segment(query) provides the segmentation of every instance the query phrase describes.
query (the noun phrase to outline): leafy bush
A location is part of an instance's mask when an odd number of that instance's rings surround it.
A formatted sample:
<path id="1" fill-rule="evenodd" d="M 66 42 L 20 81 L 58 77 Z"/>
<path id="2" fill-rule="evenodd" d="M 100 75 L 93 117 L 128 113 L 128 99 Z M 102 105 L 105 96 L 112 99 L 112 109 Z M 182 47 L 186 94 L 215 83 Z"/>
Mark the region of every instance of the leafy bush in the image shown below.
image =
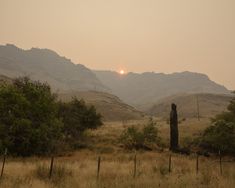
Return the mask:
<path id="1" fill-rule="evenodd" d="M 100 126 L 102 125 L 101 116 L 100 114 L 96 112 L 96 109 L 92 106 L 86 106 L 85 102 L 82 100 L 78 100 L 77 98 L 73 98 L 71 102 L 68 103 L 64 103 L 60 102 L 59 107 L 59 116 L 62 117 L 63 125 L 64 123 L 63 131 L 67 141 L 72 142 L 76 145 L 79 143 L 75 143 L 80 139 L 78 138 L 82 138 L 84 131 L 88 129 L 95 129 Z"/>
<path id="2" fill-rule="evenodd" d="M 144 127 L 142 133 L 143 131 L 143 135 L 145 144 L 146 145 L 158 142 L 160 141 L 160 138 L 158 136 L 158 129 L 154 126 L 156 126 L 156 122 L 154 122 L 151 118 L 150 120 L 146 126 Z"/>
<path id="3" fill-rule="evenodd" d="M 150 120 L 148 124 L 141 130 L 140 131 L 136 128 L 134 127 L 130 127 L 124 130 L 120 138 L 120 142 L 124 145 L 125 148 L 130 149 L 151 149 L 155 144 L 159 143 L 160 140 L 158 136 L 158 129 L 155 127 L 156 123 L 151 120 Z"/>
<path id="4" fill-rule="evenodd" d="M 16 79 L 10 84 L 4 84 L 0 86 L 0 151 L 3 151 L 7 147 L 10 154 L 15 155 L 27 156 L 32 155 L 42 155 L 54 153 L 62 148 L 67 148 L 66 144 L 70 145 L 74 143 L 70 141 L 78 139 L 85 130 L 96 128 L 102 124 L 101 118 L 100 114 L 97 114 L 95 108 L 92 106 L 88 107 L 83 101 L 80 101 L 75 98 L 69 103 L 58 102 L 56 95 L 52 93 L 49 85 L 45 83 L 41 83 L 37 81 L 32 81 L 26 77 Z"/>
<path id="5" fill-rule="evenodd" d="M 142 133 L 137 130 L 137 128 L 133 127 L 128 127 L 122 134 L 120 140 L 122 144 L 124 144 L 125 147 L 129 149 L 134 149 L 132 148 L 138 149 L 143 147 L 144 141 L 144 137 Z"/>
<path id="6" fill-rule="evenodd" d="M 54 150 L 56 141 L 61 138 L 62 134 L 61 133 L 62 122 L 57 118 L 57 111 L 56 96 L 51 93 L 50 86 L 44 83 L 31 81 L 26 77 L 14 80 L 13 84 L 0 85 L 0 139 L 3 147 L 7 147 L 11 154 L 26 156 L 29 155 L 39 155 L 55 151 Z"/>
<path id="7" fill-rule="evenodd" d="M 214 152 L 218 152 L 219 150 L 224 153 L 231 154 L 235 155 L 235 99 L 233 99 L 229 105 L 228 108 L 228 112 L 225 112 L 216 116 L 212 121 L 212 125 L 205 130 L 203 134 L 199 140 L 200 146 L 210 151 Z"/>
<path id="8" fill-rule="evenodd" d="M 202 147 L 206 149 L 214 152 L 218 152 L 219 150 L 224 153 L 226 153 L 235 154 L 235 123 L 231 122 L 227 122 L 223 120 L 217 120 L 214 124 L 206 129 L 202 137 L 200 144 Z"/>

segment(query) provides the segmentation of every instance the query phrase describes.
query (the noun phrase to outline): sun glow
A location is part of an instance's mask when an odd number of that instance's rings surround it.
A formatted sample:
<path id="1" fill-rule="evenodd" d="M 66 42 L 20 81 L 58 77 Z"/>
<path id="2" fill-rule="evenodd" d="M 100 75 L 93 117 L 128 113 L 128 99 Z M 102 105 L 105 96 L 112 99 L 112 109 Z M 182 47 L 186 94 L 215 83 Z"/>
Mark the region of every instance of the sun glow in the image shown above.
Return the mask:
<path id="1" fill-rule="evenodd" d="M 126 73 L 125 72 L 124 70 L 120 70 L 119 73 L 120 74 L 122 75 Z"/>

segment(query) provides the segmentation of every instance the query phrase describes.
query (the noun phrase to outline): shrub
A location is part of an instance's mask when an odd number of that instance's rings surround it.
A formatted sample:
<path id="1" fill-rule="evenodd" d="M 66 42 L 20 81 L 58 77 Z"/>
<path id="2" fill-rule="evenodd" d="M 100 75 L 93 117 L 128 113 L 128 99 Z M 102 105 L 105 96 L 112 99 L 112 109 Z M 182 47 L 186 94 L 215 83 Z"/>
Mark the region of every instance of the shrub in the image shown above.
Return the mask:
<path id="1" fill-rule="evenodd" d="M 143 131 L 143 134 L 145 145 L 150 145 L 154 143 L 159 143 L 160 139 L 158 136 L 158 129 L 156 127 L 156 122 L 155 122 L 151 119 L 145 127 L 144 126 L 142 133 Z"/>
<path id="2" fill-rule="evenodd" d="M 79 143 L 79 139 L 83 137 L 83 134 L 85 130 L 90 129 L 95 129 L 102 125 L 101 116 L 100 114 L 96 112 L 96 109 L 92 106 L 87 106 L 83 100 L 78 100 L 77 98 L 73 98 L 71 102 L 67 103 L 63 103 L 61 101 L 59 104 L 59 116 L 62 117 L 63 125 L 64 123 L 63 131 L 67 141 L 71 142 L 69 143 L 74 143 L 74 146 L 78 144 Z"/>
<path id="3" fill-rule="evenodd" d="M 102 126 L 101 115 L 97 113 L 95 108 L 92 106 L 87 106 L 85 103 L 74 98 L 71 102 L 67 103 L 58 102 L 56 95 L 52 93 L 49 85 L 45 83 L 41 83 L 37 81 L 33 81 L 26 77 L 16 79 L 10 84 L 4 84 L 0 86 L 0 151 L 4 151 L 6 147 L 11 155 L 29 156 L 32 155 L 45 155 L 57 152 L 74 145 L 82 136 L 85 130 L 90 129 L 94 129 L 101 125 Z"/>
<path id="4" fill-rule="evenodd" d="M 128 149 L 134 149 L 132 148 L 138 149 L 143 147 L 144 141 L 144 137 L 142 133 L 137 130 L 138 129 L 134 127 L 130 127 L 125 130 L 124 131 L 121 136 L 120 140 L 123 145 L 124 143 L 124 146 Z"/>
<path id="5" fill-rule="evenodd" d="M 158 129 L 155 127 L 156 123 L 151 120 L 150 120 L 146 126 L 141 130 L 140 131 L 135 127 L 130 127 L 124 130 L 122 134 L 121 133 L 120 141 L 124 146 L 125 148 L 130 149 L 151 149 L 155 144 L 159 143 L 160 140 L 158 136 Z"/>
<path id="6" fill-rule="evenodd" d="M 212 125 L 205 130 L 203 134 L 199 140 L 200 146 L 203 148 L 213 152 L 218 152 L 219 150 L 224 153 L 231 154 L 235 155 L 235 99 L 233 99 L 230 103 L 228 107 L 228 112 L 225 112 L 216 116 L 212 121 Z"/>
<path id="7" fill-rule="evenodd" d="M 56 96 L 51 93 L 50 86 L 44 83 L 29 80 L 26 76 L 25 77 L 14 80 L 13 84 L 0 85 L 0 137 L 2 148 L 8 148 L 9 152 L 14 155 L 20 155 L 24 156 L 33 155 L 39 155 L 48 153 L 54 150 L 56 141 L 61 138 L 62 134 L 61 133 L 62 122 L 58 119 L 57 114 Z"/>
<path id="8" fill-rule="evenodd" d="M 213 125 L 209 127 L 205 130 L 200 142 L 200 146 L 201 146 L 206 149 L 214 152 L 218 152 L 219 150 L 224 153 L 233 154 L 235 155 L 235 123 L 229 122 L 223 121 L 225 120 L 219 120 L 221 121 L 216 121 Z"/>

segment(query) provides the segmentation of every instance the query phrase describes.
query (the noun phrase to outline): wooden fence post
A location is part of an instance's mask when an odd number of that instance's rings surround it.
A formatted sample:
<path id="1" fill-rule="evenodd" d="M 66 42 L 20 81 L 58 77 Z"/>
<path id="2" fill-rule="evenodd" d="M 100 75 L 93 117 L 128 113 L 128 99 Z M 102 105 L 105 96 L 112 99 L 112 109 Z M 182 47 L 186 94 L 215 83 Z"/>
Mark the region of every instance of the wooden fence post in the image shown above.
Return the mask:
<path id="1" fill-rule="evenodd" d="M 51 160 L 50 168 L 49 175 L 49 179 L 51 179 L 53 171 L 54 161 L 54 157 L 52 155 Z"/>
<path id="2" fill-rule="evenodd" d="M 169 174 L 171 171 L 171 155 L 170 153 L 169 160 Z"/>
<path id="3" fill-rule="evenodd" d="M 1 177 L 2 179 L 3 175 L 5 164 L 7 154 L 7 150 L 6 148 L 3 156 L 3 160 L 1 172 Z"/>
<path id="4" fill-rule="evenodd" d="M 136 177 L 137 163 L 137 157 L 135 153 L 134 160 L 134 172 L 133 177 L 135 178 Z"/>
<path id="5" fill-rule="evenodd" d="M 196 162 L 196 172 L 198 175 L 199 167 L 199 155 L 197 153 Z"/>
<path id="6" fill-rule="evenodd" d="M 222 158 L 221 151 L 219 149 L 219 153 L 220 163 L 220 173 L 222 176 Z"/>
<path id="7" fill-rule="evenodd" d="M 98 159 L 97 172 L 97 181 L 99 179 L 100 169 L 101 157 L 99 155 Z"/>

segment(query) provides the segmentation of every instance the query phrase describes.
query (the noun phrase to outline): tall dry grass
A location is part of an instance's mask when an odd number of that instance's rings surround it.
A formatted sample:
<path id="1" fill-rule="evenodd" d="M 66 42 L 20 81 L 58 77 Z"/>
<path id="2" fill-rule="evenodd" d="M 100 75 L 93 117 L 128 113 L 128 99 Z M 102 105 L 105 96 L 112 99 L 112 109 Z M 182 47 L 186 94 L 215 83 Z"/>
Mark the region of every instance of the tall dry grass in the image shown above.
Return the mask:
<path id="1" fill-rule="evenodd" d="M 209 158 L 200 157 L 199 164 L 199 174 L 196 173 L 196 156 L 185 156 L 174 154 L 172 156 L 172 170 L 169 174 L 168 167 L 168 161 L 169 153 L 159 153 L 151 152 L 137 153 L 137 167 L 136 178 L 133 177 L 134 163 L 134 153 L 124 153 L 106 154 L 101 156 L 101 168 L 99 181 L 97 178 L 97 156 L 92 152 L 88 151 L 76 152 L 73 156 L 56 158 L 54 171 L 51 179 L 48 178 L 49 172 L 50 160 L 35 158 L 20 160 L 22 159 L 8 159 L 5 170 L 3 179 L 1 179 L 0 186 L 6 188 L 10 187 L 17 188 L 25 188 L 29 187 L 42 188 L 46 187 L 81 188 L 106 187 L 119 188 L 126 188 L 133 187 L 137 188 L 174 187 L 205 187 L 218 188 L 222 187 L 231 188 L 235 187 L 235 163 L 223 162 L 223 175 L 220 174 L 219 163 L 217 158 Z"/>
<path id="2" fill-rule="evenodd" d="M 0 182 L 0 187 L 7 188 L 51 188 L 53 187 L 70 188 L 154 188 L 159 187 L 168 188 L 186 188 L 190 187 L 195 188 L 207 187 L 212 188 L 231 188 L 235 187 L 235 162 L 223 162 L 223 175 L 220 174 L 220 168 L 218 158 L 214 157 L 207 158 L 203 157 L 199 157 L 199 174 L 196 173 L 196 155 L 185 156 L 176 154 L 172 154 L 172 170 L 169 174 L 168 167 L 168 161 L 170 153 L 167 151 L 161 152 L 137 152 L 137 165 L 136 178 L 133 178 L 134 162 L 134 152 L 125 151 L 119 146 L 118 139 L 123 130 L 129 126 L 136 126 L 140 128 L 148 121 L 144 121 L 114 122 L 107 123 L 102 127 L 89 133 L 89 138 L 88 149 L 73 153 L 67 156 L 55 158 L 53 175 L 49 180 L 50 159 L 40 158 L 8 158 L 5 167 L 4 175 Z M 199 122 L 195 119 L 190 119 L 183 122 L 179 125 L 181 146 L 185 138 L 194 138 L 197 134 L 208 126 L 208 118 Z M 167 145 L 169 141 L 169 125 L 166 124 L 166 121 L 158 121 L 160 136 Z M 101 162 L 100 177 L 97 181 L 97 157 L 101 155 Z"/>

